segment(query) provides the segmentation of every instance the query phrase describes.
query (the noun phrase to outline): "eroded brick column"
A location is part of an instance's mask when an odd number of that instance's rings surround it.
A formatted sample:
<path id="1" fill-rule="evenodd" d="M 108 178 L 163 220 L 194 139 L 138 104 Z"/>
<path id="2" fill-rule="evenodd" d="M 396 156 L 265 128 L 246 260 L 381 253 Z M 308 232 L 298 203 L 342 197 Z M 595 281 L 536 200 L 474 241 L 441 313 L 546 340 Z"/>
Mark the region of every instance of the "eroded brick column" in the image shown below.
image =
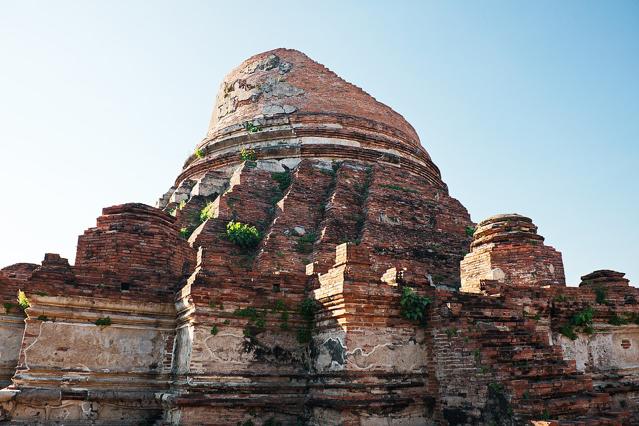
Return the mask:
<path id="1" fill-rule="evenodd" d="M 423 328 L 402 318 L 399 314 L 400 286 L 386 276 L 384 281 L 372 270 L 368 254 L 361 246 L 347 243 L 337 246 L 335 264 L 327 273 L 319 275 L 320 288 L 314 290 L 315 298 L 323 305 L 317 317 L 317 333 L 314 338 L 313 376 L 310 386 L 309 407 L 312 411 L 311 425 L 358 425 L 367 423 L 386 422 L 389 416 L 402 425 L 426 425 L 428 393 L 425 382 L 426 378 L 427 350 Z"/>
<path id="2" fill-rule="evenodd" d="M 476 228 L 471 246 L 471 252 L 465 256 L 461 263 L 461 270 L 462 292 L 480 292 L 480 283 L 482 279 L 493 280 L 517 287 L 550 285 L 555 286 L 565 286 L 565 280 L 563 264 L 561 253 L 549 246 L 544 245 L 544 238 L 537 233 L 537 227 L 530 218 L 525 217 L 515 214 L 505 214 L 491 217 L 479 223 Z"/>

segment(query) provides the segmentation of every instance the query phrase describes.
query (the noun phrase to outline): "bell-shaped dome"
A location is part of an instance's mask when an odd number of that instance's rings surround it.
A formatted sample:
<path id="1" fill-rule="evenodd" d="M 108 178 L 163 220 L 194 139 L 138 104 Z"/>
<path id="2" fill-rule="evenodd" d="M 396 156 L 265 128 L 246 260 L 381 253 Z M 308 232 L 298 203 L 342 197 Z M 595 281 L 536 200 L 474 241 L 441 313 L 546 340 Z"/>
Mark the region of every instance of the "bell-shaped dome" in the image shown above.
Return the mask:
<path id="1" fill-rule="evenodd" d="M 200 179 L 206 172 L 240 164 L 242 149 L 250 149 L 259 160 L 284 162 L 290 167 L 305 158 L 326 161 L 358 161 L 370 164 L 385 163 L 422 177 L 437 187 L 445 188 L 439 170 L 421 144 L 413 127 L 399 114 L 358 87 L 345 81 L 336 74 L 299 51 L 287 49 L 277 49 L 253 56 L 242 63 L 225 77 L 218 92 L 207 135 L 197 146 L 193 154 L 186 160 L 182 172 L 176 180 L 176 188 L 186 179 Z"/>
<path id="2" fill-rule="evenodd" d="M 344 80 L 324 66 L 314 61 L 300 51 L 289 49 L 276 49 L 255 55 L 242 63 L 225 77 L 218 92 L 209 128 L 209 137 L 213 137 L 220 131 L 230 126 L 251 121 L 259 117 L 283 114 L 294 116 L 314 116 L 315 120 L 326 125 L 335 125 L 335 117 L 349 118 L 362 122 L 357 125 L 365 127 L 381 127 L 415 147 L 419 147 L 419 138 L 413 127 L 399 114 L 389 107 L 378 101 L 360 88 Z"/>

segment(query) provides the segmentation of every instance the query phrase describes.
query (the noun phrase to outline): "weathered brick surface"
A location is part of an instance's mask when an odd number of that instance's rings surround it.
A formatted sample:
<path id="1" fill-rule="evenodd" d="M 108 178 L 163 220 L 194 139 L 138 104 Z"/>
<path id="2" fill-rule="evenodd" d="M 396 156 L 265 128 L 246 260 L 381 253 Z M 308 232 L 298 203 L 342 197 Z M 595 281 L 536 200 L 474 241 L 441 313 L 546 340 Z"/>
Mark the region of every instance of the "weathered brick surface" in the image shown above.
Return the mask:
<path id="1" fill-rule="evenodd" d="M 24 314 L 17 301 L 17 294 L 20 289 L 26 289 L 26 280 L 31 274 L 36 265 L 23 263 L 9 266 L 0 270 L 0 345 L 0 388 L 10 384 L 18 362 L 21 340 L 24 329 Z"/>
<path id="2" fill-rule="evenodd" d="M 451 197 L 440 173 L 409 124 L 398 114 L 298 51 L 279 49 L 249 58 L 226 77 L 219 91 L 208 133 L 155 208 L 135 203 L 105 208 L 96 225 L 79 237 L 75 265 L 55 254 L 46 254 L 41 265 L 17 264 L 0 270 L 0 384 L 12 384 L 0 392 L 0 419 L 30 423 L 275 425 L 279 424 L 340 425 L 639 425 L 639 293 L 619 272 L 600 270 L 584 276 L 580 287 L 566 287 L 561 254 L 544 243 L 531 219 L 514 214 L 493 216 L 475 227 L 462 203 Z M 230 220 L 257 227 L 261 238 L 254 247 L 238 247 L 226 233 Z M 422 321 L 408 319 L 406 288 L 429 301 Z M 14 305 L 18 289 L 23 289 L 30 303 L 25 312 Z"/>
<path id="3" fill-rule="evenodd" d="M 493 279 L 516 286 L 545 285 L 565 285 L 564 269 L 561 254 L 553 248 L 543 244 L 544 238 L 537 234 L 537 227 L 533 224 L 531 219 L 515 214 L 493 216 L 479 223 L 474 232 L 474 240 L 471 246 L 471 253 L 465 256 L 461 264 L 462 290 L 468 292 L 478 292 L 481 279 Z"/>

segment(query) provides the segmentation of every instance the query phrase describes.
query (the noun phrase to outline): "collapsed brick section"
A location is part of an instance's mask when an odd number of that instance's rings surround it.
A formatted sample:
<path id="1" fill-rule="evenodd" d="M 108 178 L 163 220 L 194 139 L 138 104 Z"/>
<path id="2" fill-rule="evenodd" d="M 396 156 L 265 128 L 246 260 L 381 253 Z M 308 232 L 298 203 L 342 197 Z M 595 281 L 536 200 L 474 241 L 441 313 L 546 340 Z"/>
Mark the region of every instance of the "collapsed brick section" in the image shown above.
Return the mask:
<path id="1" fill-rule="evenodd" d="M 424 180 L 418 179 L 395 168 L 375 165 L 365 204 L 364 222 L 361 244 L 369 249 L 373 260 L 373 268 L 380 274 L 392 266 L 409 270 L 417 279 L 437 285 L 443 285 L 455 288 L 459 288 L 459 262 L 468 250 L 470 239 L 465 230 L 473 224 L 465 208 L 445 191 L 433 186 Z"/>
<path id="2" fill-rule="evenodd" d="M 75 265 L 79 275 L 78 280 L 83 283 L 100 285 L 115 290 L 124 290 L 134 293 L 147 295 L 157 293 L 168 296 L 175 290 L 180 282 L 194 267 L 194 254 L 192 250 L 181 237 L 174 218 L 154 208 L 141 204 L 124 204 L 103 209 L 103 214 L 98 218 L 96 227 L 88 230 L 79 238 Z"/>
<path id="3" fill-rule="evenodd" d="M 306 264 L 310 263 L 316 241 L 320 238 L 319 231 L 319 223 L 323 215 L 325 207 L 333 192 L 335 176 L 333 170 L 320 167 L 319 163 L 303 160 L 291 175 L 291 183 L 280 201 L 276 205 L 276 212 L 272 223 L 269 227 L 257 258 L 255 269 L 262 271 L 275 271 L 304 273 Z"/>

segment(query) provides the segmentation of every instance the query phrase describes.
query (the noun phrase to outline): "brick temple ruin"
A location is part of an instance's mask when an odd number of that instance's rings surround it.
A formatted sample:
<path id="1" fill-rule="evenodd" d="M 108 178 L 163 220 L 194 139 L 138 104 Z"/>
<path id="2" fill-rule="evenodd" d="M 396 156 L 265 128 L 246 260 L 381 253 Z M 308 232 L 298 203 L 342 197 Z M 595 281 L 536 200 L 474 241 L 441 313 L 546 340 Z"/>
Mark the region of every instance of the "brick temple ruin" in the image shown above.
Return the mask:
<path id="1" fill-rule="evenodd" d="M 132 203 L 105 208 L 96 223 L 79 237 L 74 265 L 55 254 L 46 254 L 41 264 L 14 264 L 0 273 L 0 422 L 64 424 L 365 425 L 639 425 L 639 292 L 621 273 L 602 269 L 583 276 L 579 287 L 566 287 L 561 253 L 546 244 L 531 219 L 515 214 L 497 215 L 475 224 L 462 204 L 450 196 L 439 172 L 411 125 L 396 112 L 298 51 L 279 49 L 254 56 L 229 73 L 220 87 L 208 132 L 156 207 Z"/>

